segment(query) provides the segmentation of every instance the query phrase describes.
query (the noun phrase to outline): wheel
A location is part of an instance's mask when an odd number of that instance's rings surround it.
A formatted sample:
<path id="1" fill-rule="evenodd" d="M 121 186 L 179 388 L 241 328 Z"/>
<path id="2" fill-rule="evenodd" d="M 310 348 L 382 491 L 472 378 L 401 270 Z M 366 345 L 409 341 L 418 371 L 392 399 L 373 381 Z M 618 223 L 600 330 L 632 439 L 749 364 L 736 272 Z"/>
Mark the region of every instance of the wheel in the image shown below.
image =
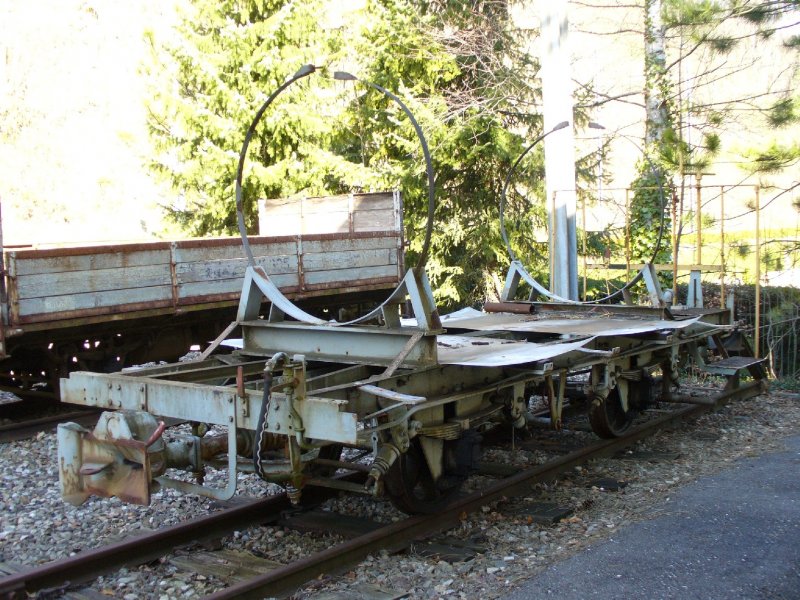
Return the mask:
<path id="1" fill-rule="evenodd" d="M 388 497 L 399 510 L 411 514 L 431 514 L 439 511 L 447 505 L 458 492 L 466 476 L 445 471 L 438 481 L 434 481 L 418 440 L 414 439 L 407 453 L 401 454 L 389 470 L 385 477 L 385 490 Z M 444 452 L 446 457 L 449 450 L 449 442 L 445 442 Z"/>
<path id="2" fill-rule="evenodd" d="M 630 427 L 633 417 L 633 411 L 624 412 L 620 398 L 618 388 L 613 388 L 604 400 L 597 397 L 592 398 L 589 409 L 589 419 L 593 432 L 602 438 L 607 439 L 619 437 Z"/>
<path id="3" fill-rule="evenodd" d="M 653 405 L 658 397 L 661 386 L 661 382 L 660 378 L 655 378 L 648 374 L 645 374 L 640 381 L 629 381 L 629 398 L 628 402 L 630 410 L 638 412 Z"/>

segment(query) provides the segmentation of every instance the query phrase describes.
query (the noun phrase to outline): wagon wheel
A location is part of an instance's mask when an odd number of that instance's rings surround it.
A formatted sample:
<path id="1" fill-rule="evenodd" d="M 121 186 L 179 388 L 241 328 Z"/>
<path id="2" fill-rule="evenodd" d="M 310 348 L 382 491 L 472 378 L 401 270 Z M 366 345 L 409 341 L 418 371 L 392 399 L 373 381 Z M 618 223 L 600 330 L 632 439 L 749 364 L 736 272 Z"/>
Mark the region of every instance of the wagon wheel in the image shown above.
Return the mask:
<path id="1" fill-rule="evenodd" d="M 458 492 L 465 478 L 444 472 L 438 481 L 434 481 L 423 452 L 417 440 L 413 440 L 408 451 L 400 455 L 385 477 L 385 490 L 392 503 L 401 511 L 411 514 L 429 514 L 437 512 L 444 508 Z M 445 442 L 444 453 L 448 451 L 448 442 Z"/>
<path id="2" fill-rule="evenodd" d="M 618 389 L 614 387 L 604 399 L 597 397 L 592 398 L 589 409 L 589 419 L 593 432 L 602 438 L 607 439 L 619 437 L 630 427 L 633 419 L 633 411 L 625 412 L 622 406 Z"/>

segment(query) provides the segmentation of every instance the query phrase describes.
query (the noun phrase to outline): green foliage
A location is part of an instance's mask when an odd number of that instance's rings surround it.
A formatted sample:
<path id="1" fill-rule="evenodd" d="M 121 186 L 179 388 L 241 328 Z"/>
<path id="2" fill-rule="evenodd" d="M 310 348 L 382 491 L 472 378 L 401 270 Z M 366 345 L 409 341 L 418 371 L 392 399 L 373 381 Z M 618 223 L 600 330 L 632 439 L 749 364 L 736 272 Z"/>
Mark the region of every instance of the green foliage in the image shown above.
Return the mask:
<path id="1" fill-rule="evenodd" d="M 751 253 L 752 249 L 750 245 L 744 242 L 734 242 L 729 246 L 729 250 L 736 256 L 743 259 L 748 257 Z"/>
<path id="2" fill-rule="evenodd" d="M 719 152 L 721 145 L 720 135 L 715 132 L 705 132 L 703 138 L 704 136 L 705 148 L 706 152 L 711 155 L 715 154 Z"/>
<path id="3" fill-rule="evenodd" d="M 503 177 L 522 150 L 524 138 L 509 132 L 509 123 L 494 108 L 505 89 L 492 89 L 491 80 L 501 75 L 495 70 L 488 72 L 478 68 L 480 56 L 462 54 L 446 45 L 448 40 L 435 34 L 446 26 L 457 33 L 460 27 L 476 26 L 487 19 L 506 18 L 501 14 L 475 15 L 462 3 L 433 4 L 420 16 L 418 6 L 407 1 L 384 4 L 384 21 L 365 30 L 364 41 L 374 59 L 365 70 L 365 77 L 389 89 L 399 90 L 419 120 L 426 134 L 433 156 L 437 178 L 437 205 L 431 256 L 428 263 L 428 271 L 440 302 L 453 305 L 480 301 L 492 292 L 487 287 L 491 274 L 504 269 L 508 260 L 499 235 L 498 200 Z M 402 166 L 399 184 L 404 193 L 407 236 L 410 242 L 406 260 L 412 265 L 421 249 L 427 203 L 426 189 L 420 176 L 422 164 L 419 158 L 409 164 L 408 153 L 417 151 L 418 144 L 409 124 L 405 120 L 376 118 L 374 101 L 365 97 L 354 111 L 356 121 L 363 124 L 361 137 L 380 149 L 386 160 Z M 514 40 L 506 35 L 498 35 L 493 48 L 475 48 L 480 52 L 497 51 L 513 53 Z M 536 92 L 530 88 L 517 88 L 518 92 L 532 99 Z M 530 215 L 526 211 L 523 218 L 512 222 L 510 229 L 515 230 Z M 481 90 L 481 98 L 471 98 L 475 90 Z M 525 125 L 524 120 L 517 116 L 516 123 Z"/>
<path id="4" fill-rule="evenodd" d="M 708 35 L 703 41 L 716 52 L 720 54 L 726 54 L 732 51 L 738 43 L 737 39 L 732 37 L 715 35 L 716 36 Z"/>
<path id="5" fill-rule="evenodd" d="M 171 83 L 156 87 L 149 107 L 151 134 L 158 155 L 150 166 L 167 178 L 185 201 L 185 206 L 168 207 L 169 215 L 194 235 L 235 233 L 233 189 L 238 152 L 250 121 L 263 100 L 302 64 L 331 65 L 330 71 L 344 63 L 353 74 L 398 94 L 409 107 L 425 133 L 435 163 L 437 204 L 428 270 L 438 300 L 446 305 L 477 302 L 492 292 L 493 276 L 509 262 L 498 231 L 498 197 L 505 173 L 540 126 L 540 116 L 521 113 L 517 107 L 534 104 L 538 93 L 531 83 L 538 67 L 509 29 L 505 3 L 474 4 L 455 1 L 368 0 L 365 9 L 348 14 L 344 28 L 324 28 L 325 1 L 311 0 L 301 4 L 271 0 L 229 1 L 194 0 L 193 10 L 180 25 L 181 40 L 163 48 L 153 41 L 154 57 L 162 62 L 151 69 L 154 80 L 161 68 L 171 76 Z M 415 264 L 423 242 L 427 217 L 427 183 L 420 145 L 411 123 L 394 102 L 361 84 L 331 82 L 326 70 L 290 87 L 264 115 L 248 157 L 244 189 L 250 228 L 254 227 L 254 202 L 257 198 L 340 193 L 352 190 L 400 189 L 403 193 L 408 265 Z M 512 213 L 510 226 L 518 249 L 536 211 L 528 205 Z M 541 194 L 537 184 L 524 187 L 526 197 Z M 541 164 L 541 154 L 531 155 L 533 173 Z"/>
<path id="6" fill-rule="evenodd" d="M 751 159 L 751 172 L 766 174 L 780 172 L 790 166 L 796 165 L 800 160 L 800 144 L 796 143 L 789 145 L 781 144 L 773 142 L 766 147 L 747 152 L 747 156 Z"/>
<path id="7" fill-rule="evenodd" d="M 744 4 L 742 9 L 738 16 L 744 20 L 754 25 L 761 25 L 768 21 L 772 18 L 772 13 L 769 6 L 764 3 L 751 5 Z"/>
<path id="8" fill-rule="evenodd" d="M 155 77 L 161 68 L 170 79 L 153 90 L 153 99 L 147 104 L 149 129 L 156 153 L 149 166 L 168 180 L 184 202 L 167 209 L 168 215 L 193 235 L 232 233 L 235 229 L 233 190 L 237 158 L 244 135 L 258 105 L 292 73 L 321 54 L 334 54 L 339 43 L 336 33 L 320 29 L 317 18 L 324 3 L 318 0 L 286 5 L 276 0 L 203 1 L 193 3 L 179 26 L 179 35 L 174 43 L 161 47 L 151 37 L 154 62 L 150 72 Z M 244 192 L 250 229 L 255 221 L 255 198 L 288 196 L 300 192 L 312 194 L 328 189 L 343 189 L 348 171 L 335 156 L 320 150 L 330 136 L 330 122 L 323 117 L 324 89 L 295 86 L 286 93 L 287 98 L 268 114 L 250 147 Z M 296 102 L 302 95 L 304 108 Z"/>
<path id="9" fill-rule="evenodd" d="M 671 220 L 669 214 L 670 184 L 670 172 L 657 164 L 642 160 L 638 166 L 639 175 L 631 185 L 633 192 L 629 213 L 629 223 L 631 258 L 637 262 L 647 262 L 651 260 L 657 263 L 669 262 L 671 257 L 670 234 Z"/>
<path id="10" fill-rule="evenodd" d="M 664 22 L 673 38 L 690 41 L 686 45 L 682 41 L 678 51 L 690 56 L 703 47 L 711 49 L 715 55 L 727 56 L 741 41 L 751 37 L 769 38 L 778 28 L 783 28 L 781 19 L 800 8 L 798 0 L 777 1 L 773 0 L 659 0 L 662 1 Z M 693 117 L 693 126 L 701 129 L 704 143 L 696 148 L 683 147 L 661 152 L 670 160 L 668 155 L 672 152 L 673 158 L 680 158 L 680 166 L 685 171 L 697 171 L 705 167 L 722 148 L 718 131 L 737 116 L 734 110 L 736 102 L 726 103 L 715 100 L 709 106 L 693 105 L 686 107 Z M 782 127 L 797 121 L 796 101 L 789 99 L 781 99 L 763 110 L 771 127 Z M 784 154 L 775 148 L 768 148 L 760 152 L 758 171 L 774 172 L 785 166 Z M 719 85 L 720 78 L 716 75 L 716 70 L 712 70 L 711 85 Z M 693 87 L 703 87 L 702 76 L 695 76 Z M 758 101 L 753 100 L 752 104 L 757 105 Z"/>
<path id="11" fill-rule="evenodd" d="M 721 3 L 707 0 L 696 1 L 694 0 L 677 0 L 664 4 L 663 17 L 666 25 L 672 27 L 688 26 L 709 25 L 714 23 L 722 9 Z"/>
<path id="12" fill-rule="evenodd" d="M 774 103 L 769 109 L 767 116 L 768 123 L 773 127 L 783 127 L 800 121 L 800 110 L 798 110 L 798 100 L 795 98 L 781 98 Z"/>

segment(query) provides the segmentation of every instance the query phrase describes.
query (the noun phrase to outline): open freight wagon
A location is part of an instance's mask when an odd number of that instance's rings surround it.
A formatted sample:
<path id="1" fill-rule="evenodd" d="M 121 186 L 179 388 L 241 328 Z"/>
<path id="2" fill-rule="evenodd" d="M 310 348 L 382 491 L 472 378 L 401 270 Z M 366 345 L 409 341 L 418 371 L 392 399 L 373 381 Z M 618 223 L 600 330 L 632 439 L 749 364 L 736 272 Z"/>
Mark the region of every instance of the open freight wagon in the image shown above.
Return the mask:
<path id="1" fill-rule="evenodd" d="M 208 343 L 234 318 L 247 262 L 242 254 L 240 237 L 112 244 L 14 247 L 2 251 L 0 302 L 0 387 L 25 396 L 49 395 L 48 389 L 58 389 L 57 380 L 72 370 L 112 371 L 131 364 L 176 360 L 193 345 Z M 287 296 L 315 314 L 335 316 L 346 307 L 379 301 L 403 276 L 402 199 L 397 191 L 327 197 L 261 201 L 259 208 L 260 236 L 250 240 L 258 264 L 274 275 L 274 281 Z"/>

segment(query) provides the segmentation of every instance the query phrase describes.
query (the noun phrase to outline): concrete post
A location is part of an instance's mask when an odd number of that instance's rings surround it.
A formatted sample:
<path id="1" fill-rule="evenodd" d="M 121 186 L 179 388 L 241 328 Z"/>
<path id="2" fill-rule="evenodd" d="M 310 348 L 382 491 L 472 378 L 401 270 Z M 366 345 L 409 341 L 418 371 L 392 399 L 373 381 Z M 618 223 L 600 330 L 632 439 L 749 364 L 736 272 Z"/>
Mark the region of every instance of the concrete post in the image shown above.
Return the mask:
<path id="1" fill-rule="evenodd" d="M 541 25 L 540 41 L 542 45 L 541 55 L 543 94 L 544 131 L 548 131 L 561 121 L 567 121 L 571 125 L 545 138 L 545 167 L 547 204 L 553 202 L 555 206 L 550 216 L 551 262 L 551 290 L 557 295 L 574 300 L 578 300 L 575 170 L 574 157 L 573 104 L 568 35 L 567 0 L 551 0 L 538 2 Z"/>

